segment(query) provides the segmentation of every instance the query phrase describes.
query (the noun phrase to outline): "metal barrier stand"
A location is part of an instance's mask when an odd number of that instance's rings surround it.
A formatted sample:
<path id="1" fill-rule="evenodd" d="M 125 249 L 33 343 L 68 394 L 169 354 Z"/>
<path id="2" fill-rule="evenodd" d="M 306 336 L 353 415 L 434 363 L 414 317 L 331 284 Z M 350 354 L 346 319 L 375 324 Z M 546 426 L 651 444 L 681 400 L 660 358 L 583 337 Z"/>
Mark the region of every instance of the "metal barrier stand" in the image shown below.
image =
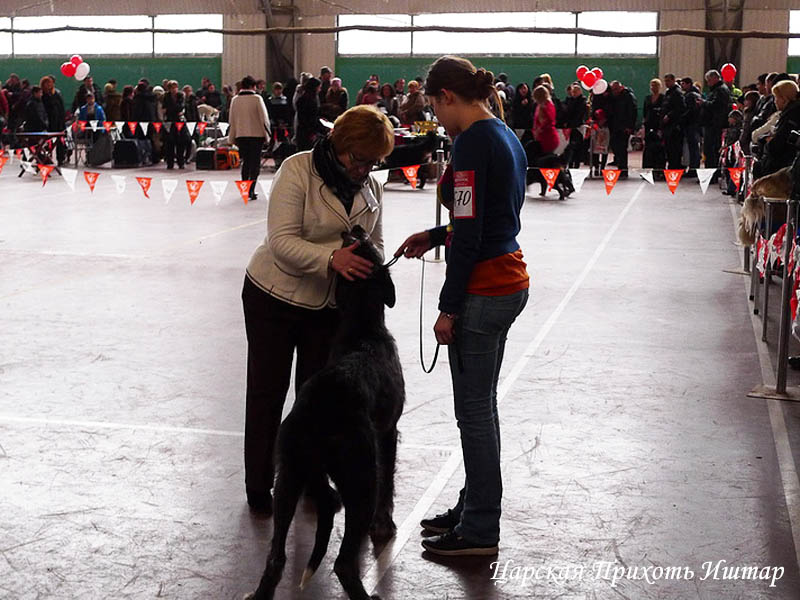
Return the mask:
<path id="1" fill-rule="evenodd" d="M 444 159 L 445 153 L 444 149 L 438 148 L 435 154 L 436 158 L 437 176 L 437 186 L 443 175 L 446 167 L 445 158 Z M 436 227 L 441 226 L 441 207 L 438 196 L 438 191 L 434 196 L 435 206 L 435 223 Z M 436 245 L 434 261 L 441 261 L 441 247 Z"/>

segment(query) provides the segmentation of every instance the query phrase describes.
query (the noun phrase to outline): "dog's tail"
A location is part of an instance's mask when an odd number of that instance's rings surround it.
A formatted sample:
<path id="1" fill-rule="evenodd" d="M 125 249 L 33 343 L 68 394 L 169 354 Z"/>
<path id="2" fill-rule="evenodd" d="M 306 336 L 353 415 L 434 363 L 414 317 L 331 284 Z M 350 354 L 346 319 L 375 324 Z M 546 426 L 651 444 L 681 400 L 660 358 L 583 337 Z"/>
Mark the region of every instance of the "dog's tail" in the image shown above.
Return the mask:
<path id="1" fill-rule="evenodd" d="M 326 482 L 323 486 L 313 494 L 317 505 L 317 527 L 314 546 L 308 563 L 301 580 L 300 589 L 303 590 L 315 573 L 325 556 L 333 527 L 334 515 L 341 507 L 341 502 L 338 493 Z"/>

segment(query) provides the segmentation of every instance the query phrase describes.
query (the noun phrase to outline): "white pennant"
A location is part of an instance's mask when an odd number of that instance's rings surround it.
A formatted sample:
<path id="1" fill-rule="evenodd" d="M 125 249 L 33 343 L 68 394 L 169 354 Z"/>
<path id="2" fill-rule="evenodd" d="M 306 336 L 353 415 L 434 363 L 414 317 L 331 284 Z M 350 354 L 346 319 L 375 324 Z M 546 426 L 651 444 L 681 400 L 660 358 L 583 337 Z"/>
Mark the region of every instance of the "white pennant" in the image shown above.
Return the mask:
<path id="1" fill-rule="evenodd" d="M 75 183 L 77 176 L 77 170 L 75 169 L 65 168 L 61 167 L 61 173 L 63 178 L 73 192 L 75 191 Z"/>
<path id="2" fill-rule="evenodd" d="M 29 160 L 32 154 L 28 148 L 23 148 L 23 156 L 25 157 L 26 161 Z"/>
<path id="3" fill-rule="evenodd" d="M 15 151 L 11 150 L 9 150 L 8 154 L 8 158 L 7 165 L 10 166 L 13 164 L 14 159 L 15 155 Z"/>
<path id="4" fill-rule="evenodd" d="M 569 172 L 572 178 L 573 187 L 575 188 L 575 193 L 579 193 L 585 180 L 589 174 L 589 169 L 569 169 Z"/>
<path id="5" fill-rule="evenodd" d="M 377 181 L 382 187 L 387 183 L 389 174 L 389 169 L 382 169 L 384 170 L 373 171 L 371 174 Z"/>
<path id="6" fill-rule="evenodd" d="M 114 182 L 116 186 L 116 190 L 118 194 L 123 194 L 126 188 L 126 180 L 125 176 L 119 175 L 111 175 L 111 177 Z"/>
<path id="7" fill-rule="evenodd" d="M 141 127 L 144 134 L 146 136 L 149 134 L 150 122 L 139 122 L 140 127 Z"/>
<path id="8" fill-rule="evenodd" d="M 653 173 L 652 169 L 647 169 L 639 172 L 640 177 L 652 185 L 654 185 Z"/>
<path id="9" fill-rule="evenodd" d="M 27 172 L 35 175 L 39 173 L 38 172 L 35 166 L 30 162 L 23 162 L 22 165 L 23 169 Z"/>
<path id="10" fill-rule="evenodd" d="M 90 120 L 89 123 L 92 130 L 94 133 L 97 129 L 98 121 L 96 120 Z"/>
<path id="11" fill-rule="evenodd" d="M 217 206 L 221 203 L 222 197 L 228 184 L 228 180 L 221 180 L 217 181 L 209 181 L 212 188 L 212 191 L 216 200 L 215 202 Z"/>
<path id="12" fill-rule="evenodd" d="M 187 122 L 185 126 L 188 131 L 190 136 L 193 136 L 196 128 L 197 123 L 195 122 Z"/>
<path id="13" fill-rule="evenodd" d="M 698 180 L 703 194 L 705 194 L 709 186 L 710 181 L 717 169 L 696 169 Z"/>
<path id="14" fill-rule="evenodd" d="M 267 180 L 260 179 L 258 182 L 260 188 L 266 199 L 269 197 L 272 185 L 272 180 Z"/>
<path id="15" fill-rule="evenodd" d="M 164 130 L 168 133 L 170 133 L 172 128 L 172 122 L 164 122 L 163 125 Z"/>
<path id="16" fill-rule="evenodd" d="M 121 121 L 116 121 L 115 123 L 115 127 L 118 133 L 121 134 L 124 126 L 125 126 L 125 122 Z"/>
<path id="17" fill-rule="evenodd" d="M 162 185 L 162 189 L 165 199 L 165 204 L 169 202 L 178 184 L 178 180 L 174 179 L 165 179 L 161 181 Z"/>
<path id="18" fill-rule="evenodd" d="M 223 135 L 223 136 L 227 135 L 228 127 L 229 129 L 229 123 L 225 122 L 222 122 L 217 124 L 219 128 Z"/>

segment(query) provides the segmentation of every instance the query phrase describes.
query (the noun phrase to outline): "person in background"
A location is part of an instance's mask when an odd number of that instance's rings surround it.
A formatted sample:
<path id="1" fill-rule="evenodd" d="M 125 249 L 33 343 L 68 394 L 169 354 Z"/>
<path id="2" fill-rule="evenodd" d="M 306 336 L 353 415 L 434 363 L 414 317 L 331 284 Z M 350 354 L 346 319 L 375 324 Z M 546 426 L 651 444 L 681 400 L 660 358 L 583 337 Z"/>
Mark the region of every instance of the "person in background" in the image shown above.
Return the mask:
<path id="1" fill-rule="evenodd" d="M 295 144 L 299 151 L 308 150 L 312 148 L 319 137 L 326 134 L 327 130 L 319 121 L 320 108 L 318 95 L 321 84 L 319 79 L 312 77 L 307 80 L 303 87 L 303 93 L 297 100 L 295 120 Z"/>
<path id="2" fill-rule="evenodd" d="M 761 97 L 758 91 L 749 91 L 745 93 L 743 103 L 743 114 L 742 131 L 739 139 L 741 151 L 746 155 L 751 155 L 752 126 L 753 120 L 756 114 L 758 103 Z"/>
<path id="3" fill-rule="evenodd" d="M 83 80 L 83 84 L 78 89 L 73 100 L 71 111 L 74 112 L 87 103 L 87 94 L 91 93 L 93 95 L 95 103 L 102 105 L 102 99 L 103 99 L 100 88 L 93 82 L 92 76 L 88 76 Z"/>
<path id="4" fill-rule="evenodd" d="M 522 82 L 517 87 L 513 95 L 514 99 L 511 106 L 510 125 L 523 145 L 529 142 L 532 136 L 531 132 L 533 125 L 533 114 L 535 104 L 530 89 L 526 83 Z"/>
<path id="5" fill-rule="evenodd" d="M 683 135 L 685 106 L 684 95 L 673 73 L 669 73 L 664 76 L 664 82 L 666 89 L 663 108 L 661 114 L 661 125 L 663 133 L 667 164 L 669 169 L 683 169 L 682 158 L 684 133 Z"/>
<path id="6" fill-rule="evenodd" d="M 117 86 L 116 80 L 111 79 L 104 87 L 104 95 L 105 101 L 104 108 L 108 121 L 121 121 L 121 111 L 122 95 L 117 91 L 116 84 Z"/>
<path id="7" fill-rule="evenodd" d="M 665 97 L 662 91 L 662 80 L 655 78 L 650 81 L 650 88 L 651 94 L 645 98 L 643 108 L 644 146 L 642 157 L 642 167 L 646 169 L 655 169 L 654 178 L 661 178 L 666 162 L 662 126 L 662 117 L 665 101 Z"/>
<path id="8" fill-rule="evenodd" d="M 188 84 L 183 86 L 182 90 L 184 99 L 184 117 L 187 123 L 198 122 L 200 121 L 197 98 L 193 92 L 193 88 Z M 190 163 L 193 155 L 193 146 L 192 141 L 199 144 L 199 134 L 196 130 L 193 134 L 187 130 L 188 136 L 187 142 L 185 146 L 185 163 Z"/>
<path id="9" fill-rule="evenodd" d="M 559 139 L 555 124 L 556 114 L 555 104 L 551 101 L 549 86 L 542 84 L 533 90 L 533 98 L 535 105 L 533 123 L 533 140 L 526 148 L 529 164 L 534 165 L 537 159 L 543 155 L 553 153 L 559 145 Z"/>
<path id="10" fill-rule="evenodd" d="M 334 283 L 337 276 L 351 281 L 368 277 L 375 265 L 353 253 L 356 244 L 343 248 L 341 233 L 358 224 L 369 234 L 376 247 L 383 253 L 382 202 L 383 188 L 370 173 L 374 165 L 390 153 L 394 144 L 394 132 L 388 118 L 373 107 L 356 105 L 336 119 L 333 130 L 310 151 L 295 154 L 284 161 L 273 182 L 271 196 L 281 200 L 269 202 L 266 239 L 255 251 L 247 267 L 242 294 L 247 344 L 246 415 L 244 441 L 245 482 L 247 501 L 252 511 L 271 514 L 275 442 L 290 381 L 295 353 L 294 376 L 295 390 L 299 390 L 305 381 L 325 365 L 338 323 L 338 315 L 334 306 Z M 317 85 L 306 85 L 318 103 Z"/>
<path id="11" fill-rule="evenodd" d="M 325 104 L 321 108 L 321 114 L 330 120 L 334 120 L 347 109 L 348 101 L 348 92 L 346 88 L 342 86 L 342 82 L 340 78 L 336 77 L 331 80 L 331 85 L 328 91 Z"/>
<path id="12" fill-rule="evenodd" d="M 601 172 L 606 168 L 608 153 L 610 145 L 610 132 L 606 115 L 604 109 L 596 109 L 593 113 L 594 116 L 591 133 L 591 144 L 592 152 L 591 163 L 594 176 L 601 176 Z"/>
<path id="13" fill-rule="evenodd" d="M 628 175 L 628 146 L 630 135 L 635 131 L 637 116 L 637 102 L 632 90 L 617 81 L 612 81 L 609 87 L 611 94 L 610 100 L 611 106 L 611 115 L 609 119 L 610 141 L 611 149 L 614 153 L 614 159 L 617 167 L 621 172 L 618 178 L 627 179 Z"/>
<path id="14" fill-rule="evenodd" d="M 404 78 L 399 78 L 394 82 L 395 96 L 398 102 L 398 105 L 402 104 L 406 96 L 405 91 L 405 86 L 406 82 Z"/>
<path id="15" fill-rule="evenodd" d="M 417 121 L 421 121 L 425 120 L 424 109 L 426 104 L 424 96 L 420 88 L 420 84 L 415 80 L 408 82 L 408 93 L 404 101 L 399 107 L 398 116 L 402 124 L 412 124 Z"/>
<path id="16" fill-rule="evenodd" d="M 155 100 L 155 120 L 163 122 L 165 121 L 164 101 L 164 96 L 166 92 L 166 88 L 159 85 L 155 85 L 152 90 Z M 167 80 L 167 85 L 169 82 Z"/>
<path id="17" fill-rule="evenodd" d="M 742 129 L 743 113 L 737 109 L 733 109 L 728 116 L 728 126 L 725 131 L 722 149 L 723 166 L 724 167 L 723 175 L 726 182 L 726 189 L 721 193 L 732 196 L 736 194 L 736 187 L 729 172 L 728 168 L 738 166 L 737 161 L 738 156 L 735 145 L 738 141 L 741 135 Z"/>
<path id="18" fill-rule="evenodd" d="M 87 102 L 77 110 L 77 120 L 82 121 L 90 121 L 95 120 L 102 122 L 107 120 L 102 106 L 95 102 L 94 94 L 88 92 L 85 97 Z"/>
<path id="19" fill-rule="evenodd" d="M 267 109 L 276 141 L 287 141 L 290 137 L 289 132 L 293 126 L 293 113 L 292 108 L 286 95 L 284 95 L 284 87 L 281 82 L 274 82 L 272 90 L 272 94 L 266 102 Z"/>
<path id="20" fill-rule="evenodd" d="M 380 98 L 376 104 L 377 108 L 382 112 L 388 116 L 392 116 L 397 117 L 398 109 L 398 103 L 395 97 L 394 87 L 390 83 L 385 83 L 381 86 L 380 93 Z"/>
<path id="21" fill-rule="evenodd" d="M 331 81 L 333 77 L 333 72 L 328 66 L 323 66 L 320 71 L 320 76 L 321 86 L 319 94 L 320 105 L 325 104 L 327 96 L 328 91 L 331 86 Z"/>
<path id="22" fill-rule="evenodd" d="M 292 97 L 292 105 L 294 110 L 297 111 L 297 103 L 299 99 L 305 92 L 305 86 L 308 81 L 313 78 L 313 74 L 306 72 L 302 72 L 300 75 L 300 79 L 298 85 L 295 86 L 294 93 Z"/>
<path id="23" fill-rule="evenodd" d="M 683 77 L 680 82 L 681 87 L 684 94 L 684 140 L 687 147 L 690 169 L 686 176 L 691 177 L 696 177 L 696 170 L 700 165 L 700 140 L 701 136 L 700 127 L 700 113 L 699 104 L 702 99 L 695 87 L 692 77 Z"/>
<path id="24" fill-rule="evenodd" d="M 758 176 L 768 175 L 792 164 L 797 152 L 796 146 L 789 142 L 791 132 L 800 129 L 800 98 L 798 98 L 798 85 L 792 80 L 781 80 L 773 85 L 772 92 L 774 96 L 776 108 L 780 114 L 773 134 L 769 137 L 765 147 L 763 159 L 759 161 Z"/>
<path id="25" fill-rule="evenodd" d="M 25 110 L 24 131 L 29 132 L 45 132 L 49 130 L 49 126 L 48 119 L 42 99 L 42 88 L 39 86 L 34 86 L 31 90 L 31 97 L 27 105 Z"/>
<path id="26" fill-rule="evenodd" d="M 9 106 L 7 96 L 7 91 L 4 89 L 0 89 L 0 132 L 8 121 L 9 113 Z"/>
<path id="27" fill-rule="evenodd" d="M 163 104 L 166 122 L 171 123 L 171 127 L 165 133 L 164 157 L 167 164 L 167 169 L 173 169 L 176 161 L 180 170 L 184 168 L 188 133 L 185 126 L 179 128 L 176 123 L 185 122 L 184 109 L 184 96 L 179 90 L 178 81 L 172 80 L 167 83 L 167 91 L 162 100 Z"/>
<path id="28" fill-rule="evenodd" d="M 216 88 L 215 83 L 208 82 L 208 86 L 205 91 L 201 91 L 199 98 L 201 102 L 219 110 L 223 107 L 223 99 L 221 94 Z"/>
<path id="29" fill-rule="evenodd" d="M 205 76 L 201 78 L 201 84 L 197 94 L 198 99 L 204 98 L 209 90 L 209 86 L 211 82 L 209 78 Z"/>
<path id="30" fill-rule="evenodd" d="M 134 120 L 133 116 L 134 108 L 133 95 L 134 97 L 134 87 L 130 85 L 125 85 L 122 94 L 122 99 L 120 107 L 120 119 L 126 123 Z M 123 135 L 124 133 L 126 128 L 123 128 Z"/>
<path id="31" fill-rule="evenodd" d="M 584 154 L 584 137 L 586 130 L 587 104 L 579 83 L 575 82 L 567 87 L 567 94 L 564 103 L 564 125 L 570 129 L 569 142 L 565 153 L 564 162 L 568 168 L 579 168 Z"/>
<path id="32" fill-rule="evenodd" d="M 66 125 L 66 113 L 63 98 L 59 90 L 55 88 L 55 79 L 51 74 L 41 78 L 40 83 L 42 90 L 42 101 L 47 115 L 49 131 L 63 131 Z M 55 138 L 55 147 L 58 166 L 62 165 L 65 161 L 67 153 L 66 144 L 63 137 Z"/>
<path id="33" fill-rule="evenodd" d="M 377 105 L 377 104 L 381 97 L 379 91 L 378 83 L 374 82 L 370 82 L 367 87 L 361 98 L 360 103 L 361 104 Z"/>
<path id="34" fill-rule="evenodd" d="M 715 70 L 709 70 L 704 77 L 710 89 L 705 100 L 701 100 L 701 122 L 703 126 L 703 138 L 705 162 L 705 168 L 715 168 L 719 167 L 719 161 L 723 131 L 727 125 L 731 101 L 730 89 L 722 80 L 719 72 Z M 711 180 L 712 184 L 717 182 L 720 173 L 715 173 Z"/>
<path id="35" fill-rule="evenodd" d="M 256 79 L 256 87 L 255 89 L 256 93 L 260 95 L 265 102 L 267 101 L 268 95 L 266 88 L 266 81 L 263 79 Z"/>
<path id="36" fill-rule="evenodd" d="M 228 133 L 229 139 L 234 140 L 241 153 L 241 176 L 243 181 L 252 181 L 249 192 L 249 197 L 252 201 L 257 199 L 256 184 L 260 171 L 261 161 L 261 151 L 271 132 L 270 120 L 263 99 L 255 90 L 256 80 L 248 74 L 242 80 L 242 91 L 232 99 L 230 109 L 230 127 Z"/>

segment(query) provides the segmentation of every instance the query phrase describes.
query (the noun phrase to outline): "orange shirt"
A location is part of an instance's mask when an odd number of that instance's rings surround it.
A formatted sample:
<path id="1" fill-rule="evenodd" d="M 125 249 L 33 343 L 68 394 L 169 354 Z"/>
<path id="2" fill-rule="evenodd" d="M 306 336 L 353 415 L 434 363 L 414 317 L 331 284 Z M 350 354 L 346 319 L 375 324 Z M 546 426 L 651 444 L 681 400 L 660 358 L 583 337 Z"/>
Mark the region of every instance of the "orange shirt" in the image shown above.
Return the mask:
<path id="1" fill-rule="evenodd" d="M 466 289 L 466 293 L 484 296 L 500 296 L 509 295 L 529 287 L 529 276 L 526 269 L 526 264 L 523 260 L 522 249 L 516 251 L 476 263 L 474 267 Z"/>

